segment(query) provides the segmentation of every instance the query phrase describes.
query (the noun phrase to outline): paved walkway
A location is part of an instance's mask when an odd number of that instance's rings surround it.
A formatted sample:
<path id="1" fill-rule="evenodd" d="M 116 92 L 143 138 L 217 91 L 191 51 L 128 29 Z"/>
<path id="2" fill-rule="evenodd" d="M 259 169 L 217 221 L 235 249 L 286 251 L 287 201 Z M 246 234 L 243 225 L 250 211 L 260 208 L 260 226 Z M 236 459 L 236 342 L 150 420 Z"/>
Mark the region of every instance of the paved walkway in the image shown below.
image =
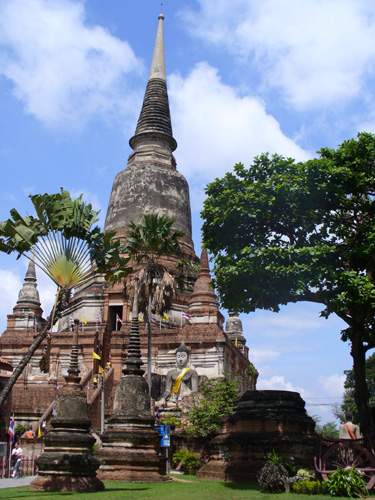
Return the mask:
<path id="1" fill-rule="evenodd" d="M 11 478 L 7 479 L 0 479 L 0 489 L 4 488 L 17 487 L 25 486 L 30 484 L 34 478 L 36 476 L 27 476 L 29 477 L 24 477 L 16 479 Z"/>

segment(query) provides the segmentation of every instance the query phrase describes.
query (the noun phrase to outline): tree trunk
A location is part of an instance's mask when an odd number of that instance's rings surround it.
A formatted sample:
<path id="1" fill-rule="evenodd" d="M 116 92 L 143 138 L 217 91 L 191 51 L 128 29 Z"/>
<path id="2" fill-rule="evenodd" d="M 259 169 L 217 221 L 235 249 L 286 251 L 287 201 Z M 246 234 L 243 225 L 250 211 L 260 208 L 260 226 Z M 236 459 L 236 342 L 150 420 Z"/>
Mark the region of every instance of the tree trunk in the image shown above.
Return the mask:
<path id="1" fill-rule="evenodd" d="M 364 337 L 360 329 L 354 330 L 351 339 L 351 353 L 353 360 L 354 386 L 354 397 L 357 408 L 358 407 L 360 428 L 366 442 L 371 445 L 371 439 L 373 432 L 373 425 L 372 418 L 369 406 L 369 393 L 366 378 L 366 351 L 362 340 Z"/>
<path id="2" fill-rule="evenodd" d="M 0 408 L 4 404 L 17 380 L 22 373 L 25 368 L 34 354 L 41 344 L 46 337 L 51 327 L 52 319 L 52 312 L 44 327 L 40 333 L 36 336 L 29 348 L 27 352 L 21 360 L 18 365 L 13 372 L 5 386 L 2 391 L 0 395 Z"/>
<path id="3" fill-rule="evenodd" d="M 149 388 L 149 393 L 151 398 L 152 375 L 152 341 L 151 318 L 151 306 L 152 304 L 151 299 L 151 295 L 148 300 L 147 312 L 146 317 L 147 339 L 147 380 Z"/>

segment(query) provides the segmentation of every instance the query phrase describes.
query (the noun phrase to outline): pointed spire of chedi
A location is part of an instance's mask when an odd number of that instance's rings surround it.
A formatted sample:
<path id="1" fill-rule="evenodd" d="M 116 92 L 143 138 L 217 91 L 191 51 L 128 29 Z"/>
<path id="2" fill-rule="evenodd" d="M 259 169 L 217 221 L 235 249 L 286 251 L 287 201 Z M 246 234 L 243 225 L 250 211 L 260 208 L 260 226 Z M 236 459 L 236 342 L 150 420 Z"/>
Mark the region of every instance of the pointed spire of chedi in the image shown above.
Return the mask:
<path id="1" fill-rule="evenodd" d="M 156 37 L 153 56 L 151 67 L 149 80 L 155 78 L 159 78 L 166 81 L 165 57 L 164 54 L 164 15 L 160 14 L 158 18 L 158 24 Z"/>
<path id="2" fill-rule="evenodd" d="M 202 249 L 200 261 L 200 270 L 194 286 L 194 289 L 189 301 L 189 313 L 192 323 L 222 323 L 222 316 L 219 310 L 217 298 L 212 284 L 209 267 L 208 258 L 208 254 L 206 249 Z"/>
<path id="3" fill-rule="evenodd" d="M 155 213 L 175 219 L 175 228 L 183 232 L 183 250 L 186 255 L 194 256 L 194 252 L 191 231 L 191 217 L 189 189 L 186 179 L 176 170 L 176 162 L 172 152 L 177 148 L 177 143 L 173 136 L 167 88 L 164 51 L 164 15 L 160 14 L 158 18 L 157 32 L 150 73 L 140 114 L 134 136 L 130 139 L 129 143 L 133 151 L 129 157 L 127 167 L 116 175 L 113 185 L 105 225 L 106 231 L 114 231 L 120 237 L 126 237 L 127 226 L 131 222 L 139 223 L 145 213 Z"/>
<path id="4" fill-rule="evenodd" d="M 147 141 L 154 143 L 156 139 L 165 141 L 171 152 L 176 149 L 177 143 L 173 137 L 167 88 L 164 51 L 164 16 L 161 14 L 158 19 L 158 24 L 154 50 L 149 79 L 147 86 L 141 111 L 134 136 L 129 141 L 131 147 L 136 150 L 138 145 L 143 144 Z"/>
<path id="5" fill-rule="evenodd" d="M 8 325 L 7 329 L 19 329 L 36 330 L 40 325 L 42 321 L 42 312 L 40 299 L 37 284 L 36 271 L 34 262 L 30 261 L 26 272 L 22 288 L 19 291 L 17 303 L 13 309 L 13 313 L 8 316 Z"/>
<path id="6" fill-rule="evenodd" d="M 18 298 L 17 304 L 23 307 L 28 306 L 35 306 L 40 308 L 41 303 L 40 302 L 39 293 L 37 288 L 37 284 L 35 264 L 33 261 L 30 261 L 25 276 L 23 285 L 19 293 Z"/>

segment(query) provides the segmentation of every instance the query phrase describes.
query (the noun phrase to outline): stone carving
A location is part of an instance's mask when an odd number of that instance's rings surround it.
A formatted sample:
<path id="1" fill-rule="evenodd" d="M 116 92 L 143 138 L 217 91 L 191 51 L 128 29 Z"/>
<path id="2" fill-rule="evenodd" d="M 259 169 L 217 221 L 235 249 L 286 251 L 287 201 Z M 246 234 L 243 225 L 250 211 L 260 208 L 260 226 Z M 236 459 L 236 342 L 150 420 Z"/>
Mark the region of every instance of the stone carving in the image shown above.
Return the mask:
<path id="1" fill-rule="evenodd" d="M 166 389 L 162 399 L 157 402 L 157 405 L 165 406 L 169 407 L 178 405 L 178 401 L 189 395 L 198 391 L 198 375 L 195 369 L 189 366 L 189 350 L 183 342 L 176 350 L 176 367 L 168 371 L 166 382 Z"/>

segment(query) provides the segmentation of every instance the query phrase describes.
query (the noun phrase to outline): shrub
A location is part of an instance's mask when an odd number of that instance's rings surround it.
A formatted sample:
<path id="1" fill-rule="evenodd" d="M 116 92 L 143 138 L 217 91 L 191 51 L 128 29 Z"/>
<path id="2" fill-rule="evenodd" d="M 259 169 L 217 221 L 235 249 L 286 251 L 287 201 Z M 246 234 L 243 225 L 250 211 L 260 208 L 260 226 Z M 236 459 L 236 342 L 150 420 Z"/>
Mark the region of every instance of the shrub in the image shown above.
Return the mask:
<path id="1" fill-rule="evenodd" d="M 367 495 L 366 483 L 360 473 L 354 468 L 348 468 L 344 469 L 338 469 L 329 475 L 327 482 L 328 491 L 331 496 L 344 496 L 353 498 L 354 497 L 362 497 Z"/>
<path id="2" fill-rule="evenodd" d="M 266 461 L 267 463 L 271 463 L 275 465 L 284 465 L 283 462 L 283 460 L 279 454 L 273 449 L 271 452 L 266 455 Z"/>
<path id="3" fill-rule="evenodd" d="M 288 472 L 284 464 L 282 459 L 274 450 L 266 456 L 266 463 L 260 471 L 258 475 L 258 483 L 261 489 L 261 490 L 269 492 L 280 492 L 285 491 L 288 478 Z"/>
<path id="4" fill-rule="evenodd" d="M 315 474 L 313 471 L 306 469 L 305 469 L 302 468 L 297 470 L 296 475 L 300 478 L 304 480 L 311 480 L 315 479 Z"/>
<path id="5" fill-rule="evenodd" d="M 309 479 L 300 480 L 295 482 L 291 484 L 291 490 L 293 493 L 313 495 L 325 494 L 328 492 L 327 483 L 322 481 Z"/>
<path id="6" fill-rule="evenodd" d="M 235 405 L 238 395 L 236 382 L 223 379 L 207 380 L 202 386 L 201 391 L 203 398 L 193 406 L 188 415 L 188 424 L 186 431 L 190 434 L 197 437 L 205 437 L 219 431 L 222 419 L 231 415 L 234 411 Z"/>
<path id="7" fill-rule="evenodd" d="M 198 454 L 190 451 L 190 450 L 183 448 L 176 451 L 173 456 L 172 461 L 173 466 L 175 467 L 181 463 L 181 468 L 183 472 L 187 474 L 191 474 L 195 475 L 199 468 L 201 467 L 202 463 Z"/>
<path id="8" fill-rule="evenodd" d="M 175 416 L 167 415 L 169 416 L 162 416 L 160 422 L 165 425 L 169 425 L 173 431 L 174 428 L 181 426 L 181 419 Z"/>
<path id="9" fill-rule="evenodd" d="M 285 491 L 288 475 L 286 468 L 280 463 L 278 464 L 270 462 L 267 462 L 262 468 L 259 473 L 257 478 L 259 486 L 262 491 L 271 492 L 281 492 Z"/>
<path id="10" fill-rule="evenodd" d="M 339 437 L 339 430 L 337 424 L 334 422 L 329 422 L 321 426 L 318 422 L 315 431 L 323 437 L 323 438 L 334 439 L 338 439 Z"/>
<path id="11" fill-rule="evenodd" d="M 24 424 L 16 424 L 15 429 L 15 433 L 17 437 L 19 437 L 23 434 L 28 430 L 28 426 Z"/>

